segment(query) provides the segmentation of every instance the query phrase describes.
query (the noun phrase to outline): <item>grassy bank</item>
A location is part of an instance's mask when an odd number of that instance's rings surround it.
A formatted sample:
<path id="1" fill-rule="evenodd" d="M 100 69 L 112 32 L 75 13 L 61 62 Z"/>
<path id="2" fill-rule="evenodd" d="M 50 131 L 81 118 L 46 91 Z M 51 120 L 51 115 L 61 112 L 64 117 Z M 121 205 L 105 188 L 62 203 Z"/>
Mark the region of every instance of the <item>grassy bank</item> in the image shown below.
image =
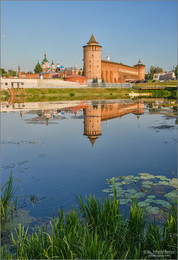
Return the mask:
<path id="1" fill-rule="evenodd" d="M 173 80 L 175 81 L 165 82 L 152 82 L 148 81 L 148 83 L 135 83 L 136 88 L 138 86 L 167 86 L 172 87 L 170 86 L 175 87 L 176 87 L 178 83 L 177 80 Z"/>
<path id="2" fill-rule="evenodd" d="M 129 216 L 127 219 L 125 214 L 120 213 L 119 201 L 117 200 L 116 187 L 114 182 L 114 199 L 105 198 L 104 202 L 95 198 L 95 196 L 86 197 L 84 202 L 83 198 L 78 196 L 78 211 L 73 209 L 65 217 L 63 211 L 59 209 L 58 217 L 51 220 L 49 227 L 40 228 L 32 233 L 28 234 L 28 228 L 26 229 L 19 224 L 18 228 L 15 230 L 15 234 L 12 234 L 12 247 L 9 251 L 4 244 L 1 249 L 1 259 L 144 259 L 148 258 L 155 259 L 177 259 L 177 208 L 174 206 L 170 209 L 169 214 L 165 219 L 164 225 L 160 225 L 150 222 L 146 225 L 145 218 L 145 211 L 138 206 L 137 202 L 133 200 L 133 204 L 130 209 Z M 158 252 L 160 252 L 158 257 Z"/>
<path id="3" fill-rule="evenodd" d="M 13 90 L 14 94 L 14 102 L 21 102 L 22 99 L 24 102 L 39 101 L 52 101 L 59 100 L 57 101 L 68 100 L 81 100 L 88 99 L 92 100 L 101 99 L 115 99 L 125 97 L 125 94 L 129 93 L 132 89 L 124 88 L 123 89 L 119 88 L 84 88 L 82 89 L 15 89 Z M 1 101 L 6 101 L 9 97 L 8 92 L 6 91 L 1 91 Z"/>

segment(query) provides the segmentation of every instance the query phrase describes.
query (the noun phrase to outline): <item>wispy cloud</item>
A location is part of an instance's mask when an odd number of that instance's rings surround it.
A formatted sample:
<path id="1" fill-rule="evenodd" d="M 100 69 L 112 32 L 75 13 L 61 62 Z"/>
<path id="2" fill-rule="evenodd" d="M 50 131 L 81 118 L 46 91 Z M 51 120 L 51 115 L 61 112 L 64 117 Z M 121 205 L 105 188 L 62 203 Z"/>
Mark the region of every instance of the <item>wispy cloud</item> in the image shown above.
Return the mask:
<path id="1" fill-rule="evenodd" d="M 1 33 L 0 38 L 7 38 L 7 36 L 3 34 L 2 35 Z"/>

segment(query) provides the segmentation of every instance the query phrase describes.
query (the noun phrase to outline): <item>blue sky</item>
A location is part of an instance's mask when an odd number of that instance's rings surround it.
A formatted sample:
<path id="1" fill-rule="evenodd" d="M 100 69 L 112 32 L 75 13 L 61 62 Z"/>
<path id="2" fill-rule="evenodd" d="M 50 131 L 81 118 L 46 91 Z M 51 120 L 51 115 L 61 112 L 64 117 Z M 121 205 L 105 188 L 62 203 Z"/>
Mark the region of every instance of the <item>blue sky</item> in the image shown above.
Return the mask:
<path id="1" fill-rule="evenodd" d="M 146 66 L 146 72 L 153 65 L 161 67 L 165 70 L 172 70 L 177 63 L 177 1 L 1 1 L 1 66 L 7 70 L 11 68 L 16 70 L 19 64 L 22 71 L 28 71 L 33 70 L 38 60 L 41 62 L 45 52 L 50 63 L 54 60 L 55 66 L 59 61 L 60 65 L 69 66 L 77 65 L 79 69 L 83 67 L 83 50 L 82 46 L 86 44 L 93 32 L 96 39 L 102 47 L 102 59 L 106 59 L 108 49 L 111 61 L 120 62 L 132 66 L 138 62 L 139 58 Z"/>

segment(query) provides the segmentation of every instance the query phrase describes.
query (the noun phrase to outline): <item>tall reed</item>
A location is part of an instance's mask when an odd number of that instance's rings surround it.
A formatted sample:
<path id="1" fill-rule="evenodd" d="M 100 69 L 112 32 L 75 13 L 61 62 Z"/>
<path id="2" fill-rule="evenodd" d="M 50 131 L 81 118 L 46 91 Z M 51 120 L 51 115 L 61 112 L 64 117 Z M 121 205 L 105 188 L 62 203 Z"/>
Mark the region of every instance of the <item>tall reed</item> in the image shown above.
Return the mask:
<path id="1" fill-rule="evenodd" d="M 156 257 L 156 253 L 154 256 L 154 250 L 169 251 L 169 258 L 173 259 L 177 259 L 177 208 L 173 205 L 163 226 L 156 225 L 154 222 L 149 222 L 147 227 L 145 223 L 145 212 L 138 206 L 137 201 L 133 201 L 133 205 L 131 206 L 130 213 L 127 219 L 124 213 L 120 214 L 119 203 L 117 199 L 116 189 L 114 183 L 114 199 L 106 198 L 103 202 L 93 196 L 85 197 L 85 203 L 81 196 L 77 198 L 79 211 L 72 209 L 70 213 L 65 216 L 63 211 L 59 209 L 57 218 L 53 217 L 50 223 L 50 228 L 42 227 L 28 235 L 28 230 L 20 225 L 15 230 L 15 234 L 12 234 L 12 252 L 3 247 L 2 258 L 7 259 L 7 257 L 14 259 L 145 259 L 151 256 Z M 168 259 L 163 253 L 161 259 Z"/>

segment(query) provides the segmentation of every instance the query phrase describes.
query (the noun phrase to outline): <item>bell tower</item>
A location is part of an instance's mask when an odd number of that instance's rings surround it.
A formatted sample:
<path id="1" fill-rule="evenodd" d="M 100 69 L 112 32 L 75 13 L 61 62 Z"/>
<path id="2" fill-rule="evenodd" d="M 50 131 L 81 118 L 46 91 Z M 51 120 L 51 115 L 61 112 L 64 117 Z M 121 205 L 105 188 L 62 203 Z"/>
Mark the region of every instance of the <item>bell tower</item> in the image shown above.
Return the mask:
<path id="1" fill-rule="evenodd" d="M 95 39 L 93 33 L 87 45 L 83 46 L 84 66 L 83 71 L 84 69 L 84 76 L 87 77 L 88 80 L 93 80 L 93 78 L 98 78 L 98 80 L 101 80 L 101 50 L 102 46 L 98 45 L 98 43 Z"/>

